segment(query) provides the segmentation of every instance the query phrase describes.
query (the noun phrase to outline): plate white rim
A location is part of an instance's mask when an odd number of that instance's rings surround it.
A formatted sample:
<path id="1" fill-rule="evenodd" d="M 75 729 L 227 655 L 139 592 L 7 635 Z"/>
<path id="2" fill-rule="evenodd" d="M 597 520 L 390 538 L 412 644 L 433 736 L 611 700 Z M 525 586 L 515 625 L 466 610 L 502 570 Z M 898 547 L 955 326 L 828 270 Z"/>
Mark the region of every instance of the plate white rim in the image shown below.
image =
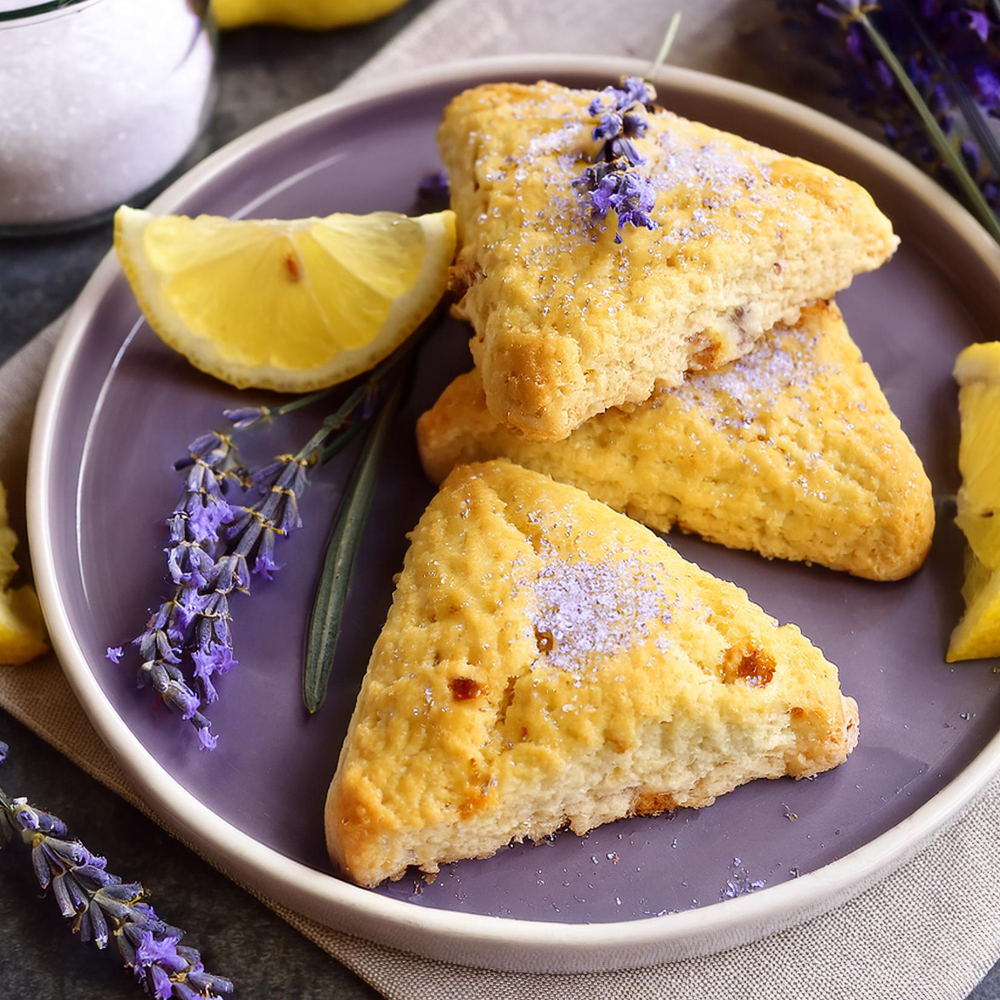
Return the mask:
<path id="1" fill-rule="evenodd" d="M 854 852 L 820 869 L 755 894 L 667 916 L 599 924 L 579 924 L 517 920 L 419 907 L 365 890 L 285 857 L 224 821 L 187 791 L 145 748 L 113 708 L 90 669 L 60 595 L 49 526 L 49 485 L 62 389 L 71 374 L 89 319 L 120 271 L 112 249 L 97 268 L 72 309 L 43 383 L 33 428 L 28 479 L 29 538 L 37 587 L 56 652 L 81 706 L 134 785 L 171 828 L 204 851 L 224 869 L 282 903 L 339 928 L 397 944 L 425 954 L 490 967 L 563 970 L 646 965 L 665 954 L 672 957 L 703 953 L 756 937 L 818 913 L 856 893 L 911 855 L 950 819 L 956 817 L 1000 769 L 1000 733 L 956 777 L 907 818 Z M 168 213 L 180 200 L 259 146 L 340 109 L 388 97 L 400 90 L 525 74 L 569 74 L 642 75 L 645 63 L 628 58 L 538 54 L 464 61 L 329 93 L 266 122 L 211 155 L 163 192 L 149 210 Z M 770 92 L 692 70 L 667 67 L 658 76 L 663 83 L 749 103 L 851 148 L 878 168 L 889 172 L 950 223 L 1000 281 L 1000 250 L 967 211 L 933 181 L 899 155 L 833 118 Z"/>

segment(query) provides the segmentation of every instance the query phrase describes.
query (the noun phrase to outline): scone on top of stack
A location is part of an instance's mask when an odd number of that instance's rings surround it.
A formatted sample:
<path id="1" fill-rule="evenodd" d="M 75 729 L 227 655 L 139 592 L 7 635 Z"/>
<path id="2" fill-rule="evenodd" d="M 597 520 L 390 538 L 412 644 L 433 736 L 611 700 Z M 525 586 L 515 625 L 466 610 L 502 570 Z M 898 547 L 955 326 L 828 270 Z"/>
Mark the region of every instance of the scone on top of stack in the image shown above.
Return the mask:
<path id="1" fill-rule="evenodd" d="M 498 83 L 467 90 L 448 104 L 438 135 L 440 154 L 448 175 L 461 244 L 453 273 L 460 300 L 456 310 L 474 326 L 472 349 L 489 411 L 518 434 L 538 440 L 558 440 L 608 407 L 642 403 L 658 382 L 677 386 L 688 369 L 714 369 L 743 355 L 774 325 L 795 323 L 804 304 L 831 298 L 858 273 L 875 269 L 892 254 L 898 242 L 887 219 L 862 187 L 824 168 L 658 109 L 648 115 L 648 131 L 633 141 L 645 161 L 634 168 L 656 188 L 655 229 L 629 228 L 622 243 L 616 243 L 614 215 L 596 223 L 575 184 L 598 149 L 588 108 L 596 93 L 542 82 L 532 85 Z"/>
<path id="2" fill-rule="evenodd" d="M 681 386 L 661 389 L 630 412 L 615 408 L 593 417 L 565 439 L 553 442 L 531 441 L 509 430 L 489 410 L 478 370 L 457 378 L 416 425 L 420 455 L 429 478 L 438 483 L 458 464 L 503 457 L 566 482 L 661 532 L 676 527 L 729 547 L 755 550 L 767 557 L 812 562 L 875 580 L 895 580 L 913 573 L 924 561 L 935 528 L 931 486 L 922 464 L 833 303 L 806 307 L 797 325 L 774 327 L 752 352 L 714 372 L 690 372 Z"/>
<path id="3" fill-rule="evenodd" d="M 375 644 L 327 799 L 325 818 L 329 853 L 348 876 L 366 887 L 402 875 L 409 865 L 430 873 L 453 859 L 488 856 L 515 839 L 538 839 L 568 824 L 579 834 L 621 816 L 708 805 L 719 795 L 756 778 L 807 777 L 843 763 L 857 741 L 857 706 L 840 692 L 836 668 L 792 625 L 780 626 L 733 584 L 718 580 L 685 560 L 648 529 L 569 486 L 501 460 L 453 470 L 415 527 L 384 628 Z"/>

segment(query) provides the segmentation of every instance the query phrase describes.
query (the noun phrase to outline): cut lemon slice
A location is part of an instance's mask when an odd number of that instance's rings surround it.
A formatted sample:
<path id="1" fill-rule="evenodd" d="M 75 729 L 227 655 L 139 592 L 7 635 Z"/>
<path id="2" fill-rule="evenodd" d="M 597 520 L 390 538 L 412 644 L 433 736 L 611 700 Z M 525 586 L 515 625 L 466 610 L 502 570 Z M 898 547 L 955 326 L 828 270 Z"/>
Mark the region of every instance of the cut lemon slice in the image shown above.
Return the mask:
<path id="1" fill-rule="evenodd" d="M 144 316 L 161 338 L 202 370 L 237 387 L 256 387 L 288 392 L 305 392 L 339 383 L 370 368 L 400 345 L 433 310 L 444 292 L 455 249 L 454 213 L 448 211 L 412 218 L 384 211 L 362 216 L 343 214 L 292 221 L 264 220 L 233 221 L 217 217 L 153 216 L 124 206 L 115 215 L 115 244 L 118 256 Z"/>
<path id="2" fill-rule="evenodd" d="M 14 591 L 6 589 L 18 568 L 14 553 L 18 541 L 16 535 L 9 525 L 6 490 L 0 483 L 0 665 L 20 664 L 39 656 L 48 649 L 44 624 L 37 596 L 32 588 L 26 585 Z"/>
<path id="3" fill-rule="evenodd" d="M 0 664 L 10 665 L 25 663 L 45 653 L 49 649 L 45 639 L 45 627 L 38 599 L 32 587 L 27 584 L 16 590 L 7 590 L 0 592 Z"/>
<path id="4" fill-rule="evenodd" d="M 968 608 L 952 634 L 947 655 L 948 662 L 972 659 L 1000 657 L 1000 570 L 990 570 L 972 554 L 963 593 Z"/>
<path id="5" fill-rule="evenodd" d="M 969 543 L 966 559 L 966 577 L 962 592 L 967 609 L 952 635 L 947 656 L 948 662 L 988 657 L 1000 657 L 1000 342 L 973 344 L 961 352 L 956 362 L 954 374 L 959 386 L 961 429 L 959 465 L 962 476 L 956 521 Z"/>
<path id="6" fill-rule="evenodd" d="M 979 559 L 991 569 L 1000 569 L 1000 342 L 973 344 L 961 352 L 956 362 L 954 374 L 960 387 L 959 396 L 961 431 L 959 466 L 962 476 L 962 485 L 959 491 L 957 522 Z"/>
<path id="7" fill-rule="evenodd" d="M 405 0 L 213 0 L 212 10 L 219 28 L 225 30 L 259 23 L 280 24 L 309 30 L 324 31 L 332 28 L 374 20 L 401 6 Z"/>

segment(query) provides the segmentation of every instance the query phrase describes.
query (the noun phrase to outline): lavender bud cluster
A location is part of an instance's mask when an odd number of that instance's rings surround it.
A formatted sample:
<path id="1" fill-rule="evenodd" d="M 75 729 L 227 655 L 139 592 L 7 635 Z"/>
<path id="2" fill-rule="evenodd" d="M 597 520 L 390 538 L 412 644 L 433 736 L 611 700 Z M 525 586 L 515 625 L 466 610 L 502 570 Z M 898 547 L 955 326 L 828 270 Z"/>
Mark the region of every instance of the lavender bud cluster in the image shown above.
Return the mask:
<path id="1" fill-rule="evenodd" d="M 214 432 L 200 436 L 189 447 L 189 455 L 174 466 L 186 474 L 182 496 L 167 522 L 170 533 L 165 562 L 174 591 L 151 616 L 143 633 L 133 641 L 140 653 L 139 685 L 151 687 L 168 706 L 195 727 L 202 749 L 214 749 L 218 742 L 202 709 L 218 699 L 214 678 L 238 665 L 232 642 L 230 600 L 237 593 L 250 594 L 252 576 L 260 575 L 269 581 L 280 567 L 274 558 L 275 542 L 300 527 L 299 500 L 307 485 L 306 458 L 285 454 L 253 474 L 241 467 L 230 433 Z M 265 407 L 246 407 L 225 411 L 234 431 L 246 429 L 269 417 Z M 226 493 L 234 483 L 256 500 L 248 504 L 230 502 Z M 112 647 L 106 655 L 116 664 L 123 655 L 122 647 Z M 190 671 L 184 671 L 185 656 L 190 660 Z"/>
<path id="2" fill-rule="evenodd" d="M 80 841 L 69 839 L 67 827 L 59 818 L 29 804 L 25 798 L 8 798 L 0 788 L 0 849 L 18 838 L 31 848 L 31 858 L 35 876 L 43 891 L 51 890 L 63 916 L 73 921 L 72 928 L 84 942 L 92 942 L 101 950 L 114 940 L 122 960 L 148 995 L 159 1000 L 220 1000 L 221 995 L 231 993 L 234 985 L 227 979 L 206 972 L 199 951 L 180 944 L 184 932 L 160 919 L 150 904 L 142 901 L 146 894 L 140 883 L 124 883 L 120 877 L 108 872 L 106 858 L 92 854 Z M 7 746 L 0 741 L 0 764 L 7 755 Z"/>
<path id="3" fill-rule="evenodd" d="M 574 183 L 588 200 L 593 220 L 603 220 L 612 209 L 617 215 L 615 242 L 622 243 L 621 230 L 627 224 L 652 230 L 659 226 L 650 214 L 656 202 L 656 192 L 649 179 L 633 169 L 645 162 L 645 157 L 638 151 L 633 140 L 644 135 L 648 129 L 647 111 L 651 113 L 655 92 L 651 85 L 638 78 L 625 78 L 619 88 L 607 87 L 598 94 L 588 107 L 588 114 L 597 121 L 592 133 L 594 139 L 603 142 L 593 162 Z"/>

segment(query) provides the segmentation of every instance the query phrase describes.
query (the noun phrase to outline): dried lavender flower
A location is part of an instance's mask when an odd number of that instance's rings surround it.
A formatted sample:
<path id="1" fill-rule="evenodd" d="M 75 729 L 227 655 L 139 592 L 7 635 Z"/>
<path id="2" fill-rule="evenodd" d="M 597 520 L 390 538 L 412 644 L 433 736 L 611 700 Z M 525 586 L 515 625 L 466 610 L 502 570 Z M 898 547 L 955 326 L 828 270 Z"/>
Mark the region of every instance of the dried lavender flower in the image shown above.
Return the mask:
<path id="1" fill-rule="evenodd" d="M 219 698 L 215 680 L 239 664 L 233 647 L 230 602 L 236 594 L 249 594 L 254 575 L 270 581 L 281 567 L 275 558 L 275 543 L 302 526 L 298 503 L 308 484 L 307 469 L 314 463 L 325 461 L 348 444 L 379 407 L 382 379 L 413 347 L 409 341 L 371 372 L 296 454 L 281 454 L 272 462 L 254 472 L 242 466 L 232 435 L 307 405 L 329 394 L 325 389 L 272 410 L 264 406 L 232 408 L 224 411 L 232 429 L 205 433 L 190 444 L 187 456 L 174 464 L 185 476 L 183 493 L 167 521 L 170 539 L 166 551 L 167 576 L 174 589 L 149 619 L 144 632 L 132 641 L 140 653 L 139 687 L 151 687 L 165 704 L 194 726 L 202 749 L 214 750 L 218 741 L 203 710 Z M 109 646 L 106 657 L 117 664 L 123 656 L 123 648 Z M 241 492 L 238 501 L 228 493 L 235 485 Z"/>
<path id="2" fill-rule="evenodd" d="M 231 408 L 223 411 L 223 416 L 231 422 L 234 430 L 244 430 L 259 423 L 268 421 L 272 415 L 268 406 L 260 406 Z"/>
<path id="3" fill-rule="evenodd" d="M 162 921 L 150 905 L 142 901 L 147 894 L 140 883 L 124 883 L 121 878 L 108 872 L 106 858 L 91 853 L 80 841 L 68 839 L 68 828 L 60 819 L 29 804 L 25 798 L 9 798 L 0 787 L 0 848 L 18 840 L 31 847 L 31 859 L 36 879 L 44 892 L 50 888 L 64 918 L 73 920 L 72 929 L 84 943 L 91 941 L 101 950 L 114 938 L 124 965 L 131 969 L 146 993 L 158 1000 L 196 1000 L 216 1000 L 234 990 L 230 980 L 206 972 L 198 950 L 180 945 L 184 932 Z M 8 748 L 0 741 L 0 765 L 6 757 Z"/>
<path id="4" fill-rule="evenodd" d="M 574 184 L 588 201 L 592 220 L 604 220 L 610 211 L 615 211 L 617 219 L 615 242 L 622 243 L 621 229 L 626 225 L 655 229 L 658 225 L 651 215 L 656 199 L 656 191 L 649 179 L 633 170 L 646 160 L 632 142 L 633 137 L 642 137 L 649 128 L 645 113 L 652 110 L 652 103 L 656 95 L 652 85 L 638 78 L 623 78 L 620 87 L 605 87 L 589 104 L 587 113 L 598 119 L 592 133 L 594 139 L 603 141 L 593 160 Z"/>

